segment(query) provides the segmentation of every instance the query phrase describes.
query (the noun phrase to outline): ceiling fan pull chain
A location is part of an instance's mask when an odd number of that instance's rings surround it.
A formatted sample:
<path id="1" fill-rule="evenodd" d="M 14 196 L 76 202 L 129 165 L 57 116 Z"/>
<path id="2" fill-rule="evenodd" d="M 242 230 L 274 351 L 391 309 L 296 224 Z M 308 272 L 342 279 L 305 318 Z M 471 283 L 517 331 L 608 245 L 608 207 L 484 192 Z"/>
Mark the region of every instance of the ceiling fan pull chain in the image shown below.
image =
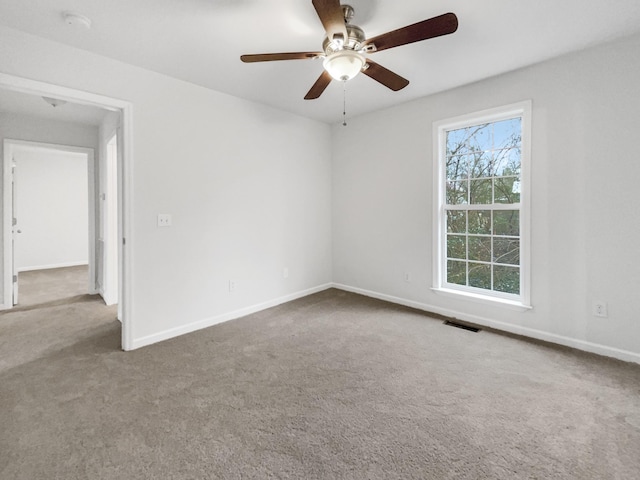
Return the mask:
<path id="1" fill-rule="evenodd" d="M 347 81 L 343 79 L 343 126 L 347 126 L 346 119 L 346 89 Z"/>

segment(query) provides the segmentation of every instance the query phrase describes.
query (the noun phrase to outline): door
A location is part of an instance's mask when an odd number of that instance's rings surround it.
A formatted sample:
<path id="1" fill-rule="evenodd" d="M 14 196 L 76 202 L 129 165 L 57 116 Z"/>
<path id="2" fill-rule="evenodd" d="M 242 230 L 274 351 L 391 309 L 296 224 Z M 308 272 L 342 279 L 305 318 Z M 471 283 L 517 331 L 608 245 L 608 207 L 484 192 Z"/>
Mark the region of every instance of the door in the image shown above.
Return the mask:
<path id="1" fill-rule="evenodd" d="M 122 200 L 124 197 L 124 169 L 123 165 L 124 153 L 124 136 L 122 133 L 122 116 L 120 113 L 119 118 L 119 123 L 116 132 L 116 157 L 113 175 L 115 183 L 115 211 L 117 227 L 117 234 L 115 238 L 117 255 L 117 295 L 118 307 L 117 318 L 123 323 L 124 309 L 124 267 L 125 261 L 124 257 L 125 253 L 124 246 L 124 210 L 122 204 Z"/>
<path id="2" fill-rule="evenodd" d="M 12 305 L 18 305 L 18 272 L 15 260 L 16 240 L 21 231 L 18 227 L 17 218 L 17 197 L 16 193 L 17 189 L 16 170 L 16 165 L 12 158 L 11 176 L 12 204 L 12 246 L 11 250 L 12 260 L 12 276 L 13 286 Z"/>

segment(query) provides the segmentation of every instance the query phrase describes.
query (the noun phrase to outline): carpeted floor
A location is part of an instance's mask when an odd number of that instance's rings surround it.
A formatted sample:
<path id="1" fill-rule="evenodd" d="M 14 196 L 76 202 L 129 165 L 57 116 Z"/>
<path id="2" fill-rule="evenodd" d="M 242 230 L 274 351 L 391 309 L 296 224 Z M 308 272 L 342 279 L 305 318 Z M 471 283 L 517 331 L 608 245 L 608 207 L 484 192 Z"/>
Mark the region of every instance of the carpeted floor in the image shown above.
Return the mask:
<path id="1" fill-rule="evenodd" d="M 15 308 L 33 308 L 49 302 L 61 302 L 66 299 L 87 294 L 88 290 L 88 264 L 79 266 L 65 267 L 50 269 L 26 271 L 18 273 L 18 280 L 19 290 L 18 303 Z"/>
<path id="2" fill-rule="evenodd" d="M 419 312 L 336 290 L 329 290 L 263 312 L 131 352 L 119 351 L 120 326 L 113 307 L 105 307 L 97 300 L 53 307 L 37 320 L 36 310 L 0 315 L 0 479 L 243 479 L 248 478 L 337 479 L 640 479 L 640 366 L 482 331 L 475 333 L 450 327 Z"/>

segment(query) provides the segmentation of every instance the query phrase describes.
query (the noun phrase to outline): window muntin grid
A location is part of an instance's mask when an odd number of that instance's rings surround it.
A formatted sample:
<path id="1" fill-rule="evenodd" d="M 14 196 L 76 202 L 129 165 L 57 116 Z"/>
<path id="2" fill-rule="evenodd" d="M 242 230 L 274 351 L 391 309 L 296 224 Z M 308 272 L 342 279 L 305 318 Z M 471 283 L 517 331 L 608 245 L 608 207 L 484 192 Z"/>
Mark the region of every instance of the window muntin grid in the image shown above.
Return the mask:
<path id="1" fill-rule="evenodd" d="M 519 297 L 521 293 L 521 235 L 520 221 L 522 146 L 522 116 L 516 116 L 496 121 L 466 125 L 461 128 L 445 130 L 444 181 L 445 186 L 443 208 L 445 229 L 443 281 L 449 287 L 483 291 L 498 296 Z"/>

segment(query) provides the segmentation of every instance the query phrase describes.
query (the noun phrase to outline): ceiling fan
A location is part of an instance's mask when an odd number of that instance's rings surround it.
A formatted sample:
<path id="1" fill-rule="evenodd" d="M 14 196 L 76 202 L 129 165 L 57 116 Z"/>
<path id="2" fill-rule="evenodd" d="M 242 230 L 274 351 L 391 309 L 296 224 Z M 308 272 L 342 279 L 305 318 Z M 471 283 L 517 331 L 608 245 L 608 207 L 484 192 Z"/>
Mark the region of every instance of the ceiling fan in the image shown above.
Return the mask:
<path id="1" fill-rule="evenodd" d="M 311 0 L 326 32 L 321 52 L 272 53 L 241 55 L 241 60 L 246 63 L 273 61 L 323 58 L 324 71 L 306 95 L 305 100 L 318 99 L 333 79 L 346 82 L 361 72 L 396 92 L 410 84 L 408 80 L 365 57 L 368 54 L 436 37 L 453 33 L 457 30 L 458 20 L 455 14 L 447 13 L 368 39 L 361 28 L 350 23 L 355 11 L 350 5 L 341 5 L 339 0 Z"/>

